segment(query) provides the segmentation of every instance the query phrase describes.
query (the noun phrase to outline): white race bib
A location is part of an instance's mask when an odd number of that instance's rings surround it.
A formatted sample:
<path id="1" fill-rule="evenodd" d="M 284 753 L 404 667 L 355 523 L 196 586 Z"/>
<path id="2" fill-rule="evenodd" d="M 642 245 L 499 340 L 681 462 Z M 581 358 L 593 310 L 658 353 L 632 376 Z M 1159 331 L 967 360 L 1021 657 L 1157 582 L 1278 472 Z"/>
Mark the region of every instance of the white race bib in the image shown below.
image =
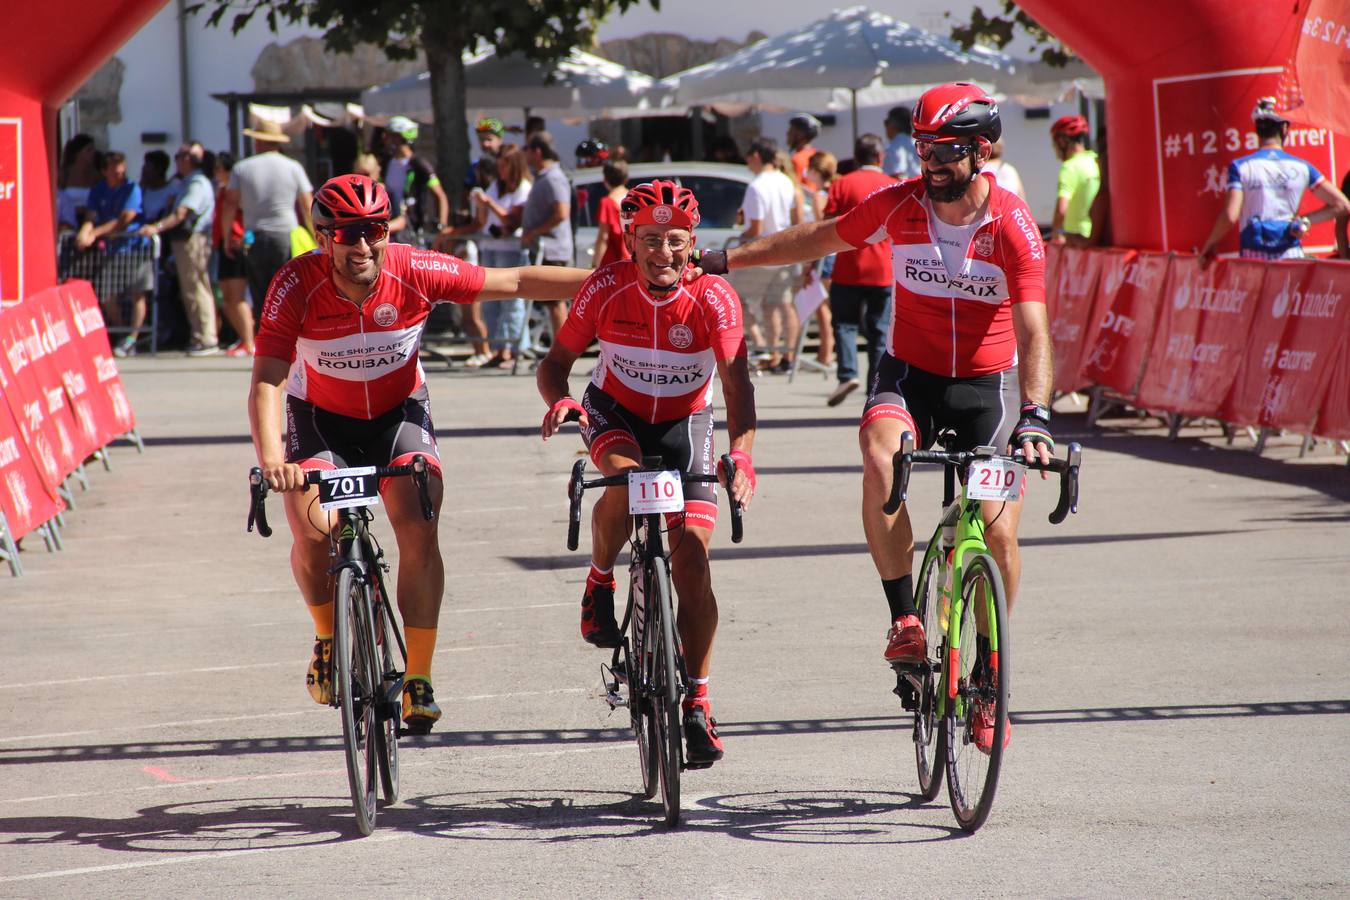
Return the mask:
<path id="1" fill-rule="evenodd" d="M 680 512 L 684 509 L 684 501 L 681 474 L 677 471 L 662 471 L 658 472 L 629 472 L 628 494 L 629 498 L 629 513 L 635 515 L 655 513 Z"/>

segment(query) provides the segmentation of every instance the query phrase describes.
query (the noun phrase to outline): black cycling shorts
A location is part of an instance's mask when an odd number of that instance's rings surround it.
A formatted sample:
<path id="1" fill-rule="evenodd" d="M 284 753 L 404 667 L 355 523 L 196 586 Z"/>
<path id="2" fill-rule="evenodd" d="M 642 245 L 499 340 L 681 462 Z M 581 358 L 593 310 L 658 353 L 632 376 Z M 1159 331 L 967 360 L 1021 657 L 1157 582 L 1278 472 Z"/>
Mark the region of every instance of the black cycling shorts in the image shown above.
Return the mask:
<path id="1" fill-rule="evenodd" d="M 698 474 L 713 474 L 715 470 L 713 442 L 714 424 L 711 405 L 688 417 L 653 424 L 631 413 L 610 395 L 592 384 L 584 392 L 581 402 L 589 421 L 588 427 L 582 429 L 582 436 L 594 462 L 621 443 L 635 449 L 632 454 L 639 462 L 643 457 L 660 456 L 664 468 Z M 717 514 L 717 485 L 710 483 L 684 484 L 685 510 L 683 518 L 689 525 L 711 529 L 715 526 Z M 667 525 L 680 524 L 680 514 L 667 514 Z"/>
<path id="2" fill-rule="evenodd" d="M 861 423 L 863 427 L 880 418 L 896 418 L 907 424 L 915 432 L 918 449 L 930 447 L 940 432 L 949 429 L 956 433 L 956 450 L 970 450 L 980 446 L 992 446 L 1002 453 L 1007 446 L 1020 415 L 1020 389 L 1016 366 L 1002 372 L 964 378 L 937 375 L 917 368 L 886 353 L 882 356 L 874 375 Z"/>
<path id="3" fill-rule="evenodd" d="M 400 405 L 371 420 L 342 416 L 322 409 L 309 402 L 288 395 L 286 399 L 286 461 L 299 464 L 305 469 L 329 469 L 359 466 L 390 466 L 410 464 L 414 455 L 423 455 L 430 471 L 441 478 L 440 464 L 429 407 L 429 393 L 424 384 Z"/>

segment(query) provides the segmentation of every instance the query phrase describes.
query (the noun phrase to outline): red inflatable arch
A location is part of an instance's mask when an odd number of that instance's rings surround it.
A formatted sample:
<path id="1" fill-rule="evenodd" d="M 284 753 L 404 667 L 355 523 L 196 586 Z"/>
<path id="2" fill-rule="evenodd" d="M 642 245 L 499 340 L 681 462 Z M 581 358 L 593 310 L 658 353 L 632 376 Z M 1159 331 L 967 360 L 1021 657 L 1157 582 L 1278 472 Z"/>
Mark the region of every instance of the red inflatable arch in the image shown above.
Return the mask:
<path id="1" fill-rule="evenodd" d="M 11 39 L 0 59 L 0 303 L 17 302 L 55 284 L 54 165 L 59 149 L 55 145 L 55 115 L 61 104 L 159 10 L 167 0 L 48 0 L 8 4 L 4 22 Z"/>
<path id="2" fill-rule="evenodd" d="M 1228 161 L 1255 148 L 1250 113 L 1257 97 L 1278 94 L 1281 70 L 1291 57 L 1309 0 L 1242 2 L 1238 0 L 1120 0 L 1087 6 L 1062 0 L 1020 0 L 1018 4 L 1104 76 L 1107 90 L 1107 120 L 1113 232 L 1116 243 L 1128 247 L 1187 251 L 1203 243 L 1218 210 Z M 1326 129 L 1296 122 L 1288 149 L 1312 162 L 1323 174 L 1339 183 L 1341 162 L 1335 158 L 1337 146 L 1350 147 L 1344 138 L 1338 143 Z M 1331 244 L 1330 226 L 1319 227 L 1308 244 Z M 1233 235 L 1224 249 L 1237 249 Z"/>

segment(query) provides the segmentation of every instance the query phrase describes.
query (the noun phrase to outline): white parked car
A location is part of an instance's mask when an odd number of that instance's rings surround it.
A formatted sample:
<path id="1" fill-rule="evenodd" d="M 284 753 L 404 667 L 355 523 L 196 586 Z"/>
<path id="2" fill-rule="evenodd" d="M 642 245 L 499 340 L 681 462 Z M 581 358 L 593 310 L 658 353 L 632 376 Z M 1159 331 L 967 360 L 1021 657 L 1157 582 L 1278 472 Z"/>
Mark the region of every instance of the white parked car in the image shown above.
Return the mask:
<path id="1" fill-rule="evenodd" d="M 717 250 L 741 231 L 734 223 L 747 186 L 753 177 L 748 168 L 742 165 L 695 162 L 631 164 L 629 168 L 628 187 L 658 179 L 672 180 L 691 190 L 699 201 L 701 221 L 698 231 L 698 246 Z M 573 206 L 575 264 L 583 269 L 593 267 L 593 249 L 597 236 L 597 213 L 600 200 L 606 193 L 601 167 L 576 170 L 571 176 L 576 200 Z"/>

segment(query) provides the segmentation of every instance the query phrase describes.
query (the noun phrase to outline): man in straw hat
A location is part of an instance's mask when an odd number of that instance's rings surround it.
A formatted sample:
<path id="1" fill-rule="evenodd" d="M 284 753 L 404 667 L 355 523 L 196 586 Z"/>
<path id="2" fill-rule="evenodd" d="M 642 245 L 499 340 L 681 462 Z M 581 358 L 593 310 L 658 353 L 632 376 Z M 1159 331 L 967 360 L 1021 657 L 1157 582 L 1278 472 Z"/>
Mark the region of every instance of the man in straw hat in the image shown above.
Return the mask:
<path id="1" fill-rule="evenodd" d="M 301 225 L 312 234 L 313 227 L 310 217 L 313 188 L 302 166 L 279 151 L 291 141 L 276 122 L 261 120 L 257 128 L 245 128 L 242 133 L 254 141 L 256 153 L 234 165 L 222 202 L 222 221 L 233 221 L 236 210 L 242 208 L 245 233 L 245 269 L 256 317 L 259 313 L 262 301 L 274 275 L 292 256 L 292 232 Z"/>

